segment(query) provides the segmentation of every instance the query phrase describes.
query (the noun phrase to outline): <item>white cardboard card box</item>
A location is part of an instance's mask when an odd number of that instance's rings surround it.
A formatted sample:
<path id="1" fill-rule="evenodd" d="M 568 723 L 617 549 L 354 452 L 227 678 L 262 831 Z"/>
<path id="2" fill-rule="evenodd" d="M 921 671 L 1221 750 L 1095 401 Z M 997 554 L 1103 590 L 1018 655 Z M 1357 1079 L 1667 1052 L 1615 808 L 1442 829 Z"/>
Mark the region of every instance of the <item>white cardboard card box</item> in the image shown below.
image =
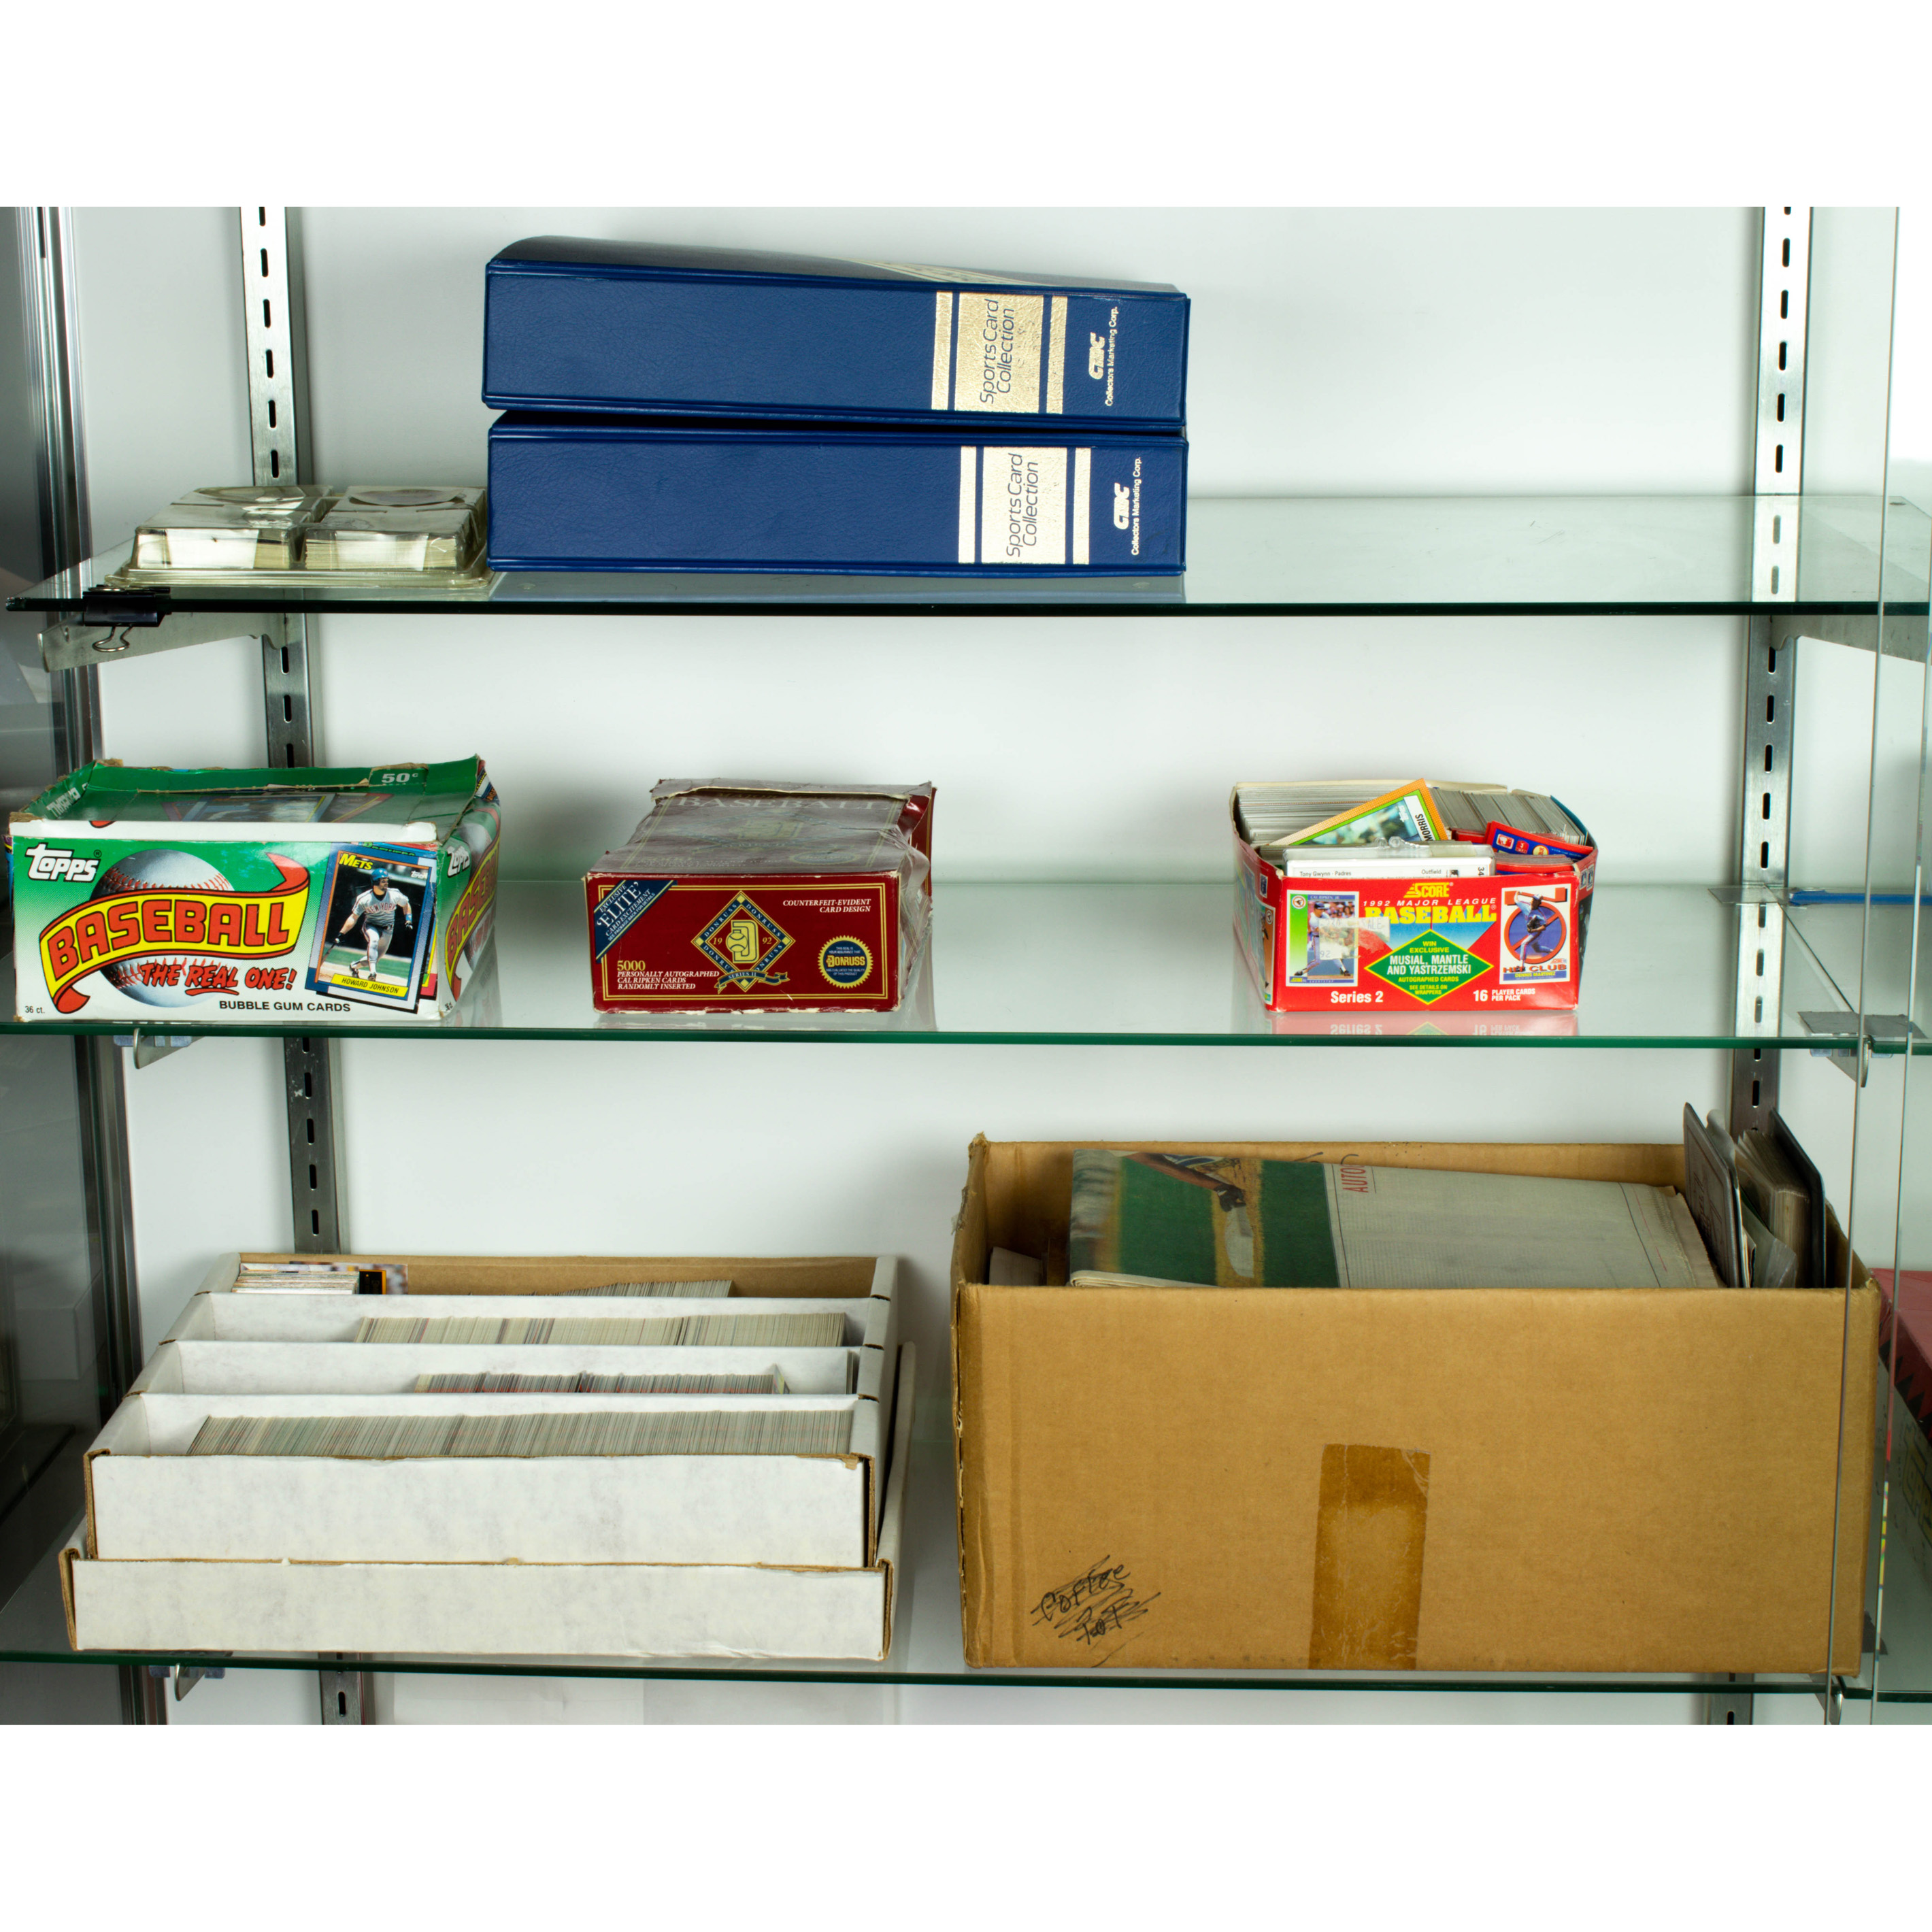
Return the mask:
<path id="1" fill-rule="evenodd" d="M 61 1573 L 70 1641 L 76 1649 L 416 1655 L 883 1660 L 890 1652 L 902 1551 L 914 1413 L 914 1349 L 903 1347 L 877 1554 L 863 1569 L 621 1563 L 369 1563 L 118 1561 L 92 1558 L 76 1541 L 62 1552 Z"/>
<path id="2" fill-rule="evenodd" d="M 830 1299 L 846 1309 L 848 1336 L 868 1338 L 842 1349 L 798 1350 L 371 1344 L 276 1339 L 317 1320 L 354 1326 L 355 1310 L 466 1312 L 470 1296 L 355 1297 L 229 1294 L 238 1257 L 230 1256 L 196 1297 L 87 1454 L 86 1486 L 90 1553 L 98 1558 L 226 1561 L 766 1563 L 860 1568 L 875 1554 L 896 1357 L 896 1265 L 890 1257 L 848 1262 L 475 1261 L 469 1258 L 410 1258 L 411 1287 L 440 1267 L 465 1286 L 491 1268 L 511 1294 L 485 1299 L 483 1307 L 518 1312 L 533 1279 L 562 1278 L 541 1305 L 545 1312 L 613 1313 L 623 1302 L 558 1299 L 592 1278 L 650 1278 L 644 1270 L 758 1278 L 761 1295 L 682 1305 L 685 1312 L 803 1308 Z M 188 1456 L 185 1449 L 208 1414 L 422 1412 L 422 1402 L 494 1410 L 502 1402 L 580 1408 L 796 1404 L 794 1398 L 414 1396 L 417 1374 L 471 1369 L 532 1372 L 744 1372 L 777 1362 L 795 1388 L 848 1402 L 854 1424 L 844 1455 L 415 1459 L 383 1462 L 332 1458 Z M 871 1294 L 827 1298 L 785 1290 L 866 1286 Z"/>

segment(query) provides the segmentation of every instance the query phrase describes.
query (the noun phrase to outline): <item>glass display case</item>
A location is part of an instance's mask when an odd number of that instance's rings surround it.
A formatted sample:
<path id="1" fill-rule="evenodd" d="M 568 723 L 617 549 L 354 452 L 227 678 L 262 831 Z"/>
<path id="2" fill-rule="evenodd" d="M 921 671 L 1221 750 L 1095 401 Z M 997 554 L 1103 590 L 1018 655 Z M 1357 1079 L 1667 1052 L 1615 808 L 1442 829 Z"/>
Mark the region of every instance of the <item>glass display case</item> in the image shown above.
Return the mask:
<path id="1" fill-rule="evenodd" d="M 1932 584 L 1932 516 L 1888 488 L 1881 446 L 1862 494 L 1805 494 L 1785 448 L 1802 437 L 1802 386 L 1789 413 L 1776 374 L 1778 237 L 1794 211 L 1768 211 L 1756 494 L 1734 496 L 1203 499 L 1190 506 L 1190 568 L 1180 579 L 1063 584 L 965 579 L 499 575 L 477 590 L 116 590 L 124 552 L 88 556 L 45 516 L 32 552 L 16 548 L 0 679 L 10 679 L 4 779 L 13 802 L 87 751 L 90 682 L 120 662 L 242 634 L 262 638 L 274 762 L 306 760 L 305 626 L 370 616 L 434 615 L 486 626 L 506 615 L 622 620 L 610 649 L 662 616 L 1272 620 L 1286 635 L 1302 619 L 1490 620 L 1503 652 L 1512 622 L 1530 617 L 1724 618 L 1737 656 L 1739 834 L 1733 869 L 1693 884 L 1606 884 L 1596 894 L 1581 1004 L 1532 1024 L 1460 1024 L 1458 1016 L 1346 1028 L 1327 1018 L 1262 1010 L 1230 938 L 1226 884 L 969 882 L 935 886 L 932 940 L 912 997 L 892 1015 L 599 1017 L 590 1008 L 581 888 L 567 881 L 506 880 L 493 952 L 453 1022 L 406 1036 L 451 1052 L 508 1040 L 643 1052 L 657 1044 L 810 1044 L 828 1054 L 862 1046 L 1322 1049 L 1378 1078 L 1384 1051 L 1568 1056 L 1569 1078 L 1588 1081 L 1602 1056 L 1640 1050 L 1726 1056 L 1732 1132 L 1784 1112 L 1823 1172 L 1853 1246 L 1912 1306 L 1916 1270 L 1928 1286 L 1928 1355 L 1932 1355 L 1932 1035 L 1918 940 L 1924 932 L 1928 584 Z M 1846 1355 L 1846 1390 L 1876 1390 L 1874 1493 L 1843 1444 L 1832 1536 L 1871 1539 L 1864 1654 L 1858 1672 L 1823 1671 L 1832 1592 L 1819 1576 L 1820 1661 L 1815 1670 L 1741 1682 L 1695 1672 L 1640 1676 L 1338 1671 L 1096 1672 L 968 1670 L 962 1644 L 950 1440 L 933 1402 L 914 1447 L 894 1639 L 880 1664 L 717 1664 L 617 1658 L 74 1655 L 55 1621 L 53 1553 L 77 1508 L 75 1458 L 141 1359 L 125 1259 L 130 1238 L 124 1175 L 116 1166 L 123 1054 L 141 1065 L 206 1032 L 283 1039 L 291 1067 L 328 1060 L 314 1023 L 218 1023 L 159 1013 L 152 1027 L 83 1018 L 27 1024 L 0 992 L 9 1198 L 0 1250 L 0 1430 L 46 1500 L 0 1569 L 0 1660 L 83 1671 L 111 1664 L 130 1714 L 152 1670 L 210 1668 L 844 1684 L 1656 1696 L 1747 1722 L 1759 1697 L 1798 1699 L 1814 1718 L 1905 1718 L 1932 1702 L 1932 1454 L 1906 1439 L 1907 1351 Z M 1806 868 L 1807 825 L 1844 797 L 1807 789 L 1807 770 L 1862 773 L 1863 874 Z M 1807 709 L 1802 666 L 1830 660 L 1854 699 Z M 1052 920 L 1064 942 L 1015 962 L 1012 936 Z M 328 1037 L 381 1040 L 397 1024 L 375 1014 L 328 1029 Z M 22 1508 L 0 1468 L 0 1534 Z"/>
<path id="2" fill-rule="evenodd" d="M 112 1721 L 139 1709 L 146 1673 L 99 1667 L 50 1671 L 37 1661 L 65 1647 L 58 1600 L 30 1584 L 80 1509 L 82 1456 L 139 1364 L 139 1342 L 121 1243 L 128 1226 L 119 1055 L 111 1043 L 53 1034 L 12 1037 L 0 1047 L 0 1594 L 14 1605 L 21 1634 L 0 1664 L 0 1721 Z M 86 546 L 70 423 L 62 414 L 62 355 L 65 346 L 58 218 L 50 237 L 47 211 L 8 209 L 0 225 L 0 580 L 14 594 Z M 10 610 L 0 616 L 0 800 L 10 813 L 46 786 L 83 743 L 94 692 L 92 672 L 50 673 L 43 663 L 34 618 Z M 9 886 L 0 880 L 0 903 L 11 939 Z"/>

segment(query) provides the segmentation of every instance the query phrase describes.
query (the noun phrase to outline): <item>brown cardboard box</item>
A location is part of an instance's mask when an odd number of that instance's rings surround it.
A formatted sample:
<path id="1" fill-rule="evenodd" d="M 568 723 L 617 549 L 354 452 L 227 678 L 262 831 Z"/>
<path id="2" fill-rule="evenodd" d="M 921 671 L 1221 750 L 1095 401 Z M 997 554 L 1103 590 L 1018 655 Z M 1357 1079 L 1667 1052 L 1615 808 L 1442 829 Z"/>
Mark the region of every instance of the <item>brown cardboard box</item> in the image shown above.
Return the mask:
<path id="1" fill-rule="evenodd" d="M 1048 1282 L 1063 1281 L 1072 1143 L 993 1143 L 976 1138 L 953 1257 L 954 1403 L 966 1658 L 974 1666 L 1809 1672 L 1825 1667 L 1843 1388 L 1843 1517 L 1838 1526 L 1834 1670 L 1855 1672 L 1860 1662 L 1879 1294 L 1833 1226 L 1834 1274 L 1853 1268 L 1851 1298 L 1832 1291 L 1088 1289 L 988 1286 L 986 1258 L 995 1244 L 1044 1258 Z M 1225 1144 L 1213 1150 L 1247 1156 L 1682 1184 L 1678 1146 L 1334 1143 Z"/>

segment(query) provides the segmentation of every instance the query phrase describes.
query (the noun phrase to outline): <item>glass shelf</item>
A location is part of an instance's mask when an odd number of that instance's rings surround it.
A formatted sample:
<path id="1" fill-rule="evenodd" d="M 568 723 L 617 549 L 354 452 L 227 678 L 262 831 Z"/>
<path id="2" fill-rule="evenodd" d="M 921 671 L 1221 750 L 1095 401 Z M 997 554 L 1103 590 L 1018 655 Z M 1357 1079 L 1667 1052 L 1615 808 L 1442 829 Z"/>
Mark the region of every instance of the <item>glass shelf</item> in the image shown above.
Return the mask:
<path id="1" fill-rule="evenodd" d="M 1560 1692 L 1692 1694 L 1729 1685 L 1726 1679 L 1693 1674 L 1356 1672 L 1338 1671 L 968 1669 L 963 1655 L 955 1503 L 949 1442 L 915 1442 L 904 1532 L 905 1562 L 896 1580 L 892 1652 L 883 1662 L 542 1657 L 85 1652 L 68 1648 L 54 1557 L 51 1555 L 0 1610 L 0 1661 L 85 1666 L 172 1664 L 272 1670 L 340 1669 L 465 1676 L 548 1676 L 954 1686 L 1526 1694 Z M 1756 1677 L 1751 1688 L 1758 1693 L 1814 1693 L 1819 1680 L 1796 1675 Z M 1869 1698 L 1870 1658 L 1859 1679 L 1843 1681 L 1846 1699 Z"/>
<path id="2" fill-rule="evenodd" d="M 1799 517 L 1796 597 L 1765 604 L 1753 600 L 1751 550 L 1757 500 L 1749 496 L 1201 499 L 1190 504 L 1190 569 L 1182 578 L 1006 579 L 869 576 L 544 572 L 502 574 L 473 590 L 184 585 L 165 597 L 175 611 L 486 612 L 524 614 L 659 613 L 969 615 L 1157 615 L 1741 614 L 1754 610 L 1869 614 L 1878 605 L 1880 501 L 1876 496 L 1776 499 L 1777 514 Z M 1925 612 L 1932 521 L 1917 507 L 1894 498 L 1886 519 L 1886 603 L 1902 615 Z M 9 610 L 71 611 L 127 558 L 124 548 L 62 573 L 9 602 Z"/>
<path id="3" fill-rule="evenodd" d="M 503 882 L 494 939 L 452 1022 L 423 1025 L 381 1013 L 343 1023 L 250 1016 L 212 1022 L 192 1009 L 158 1009 L 137 1028 L 144 1041 L 231 1034 L 428 1040 L 761 1040 L 896 1043 L 1212 1046 L 1826 1047 L 1856 1033 L 1863 904 L 1798 904 L 1789 910 L 1782 1014 L 1762 1032 L 1736 1031 L 1734 987 L 1742 921 L 1755 922 L 1756 907 L 1699 886 L 1601 886 L 1594 896 L 1581 1004 L 1576 1011 L 1269 1014 L 1262 1010 L 1233 941 L 1228 884 L 944 884 L 935 888 L 932 940 L 904 1006 L 894 1014 L 604 1016 L 592 1008 L 582 887 L 578 882 Z M 1872 957 L 1864 984 L 1868 1014 L 1903 1013 L 1910 908 L 1873 908 Z M 91 1020 L 85 1012 L 70 1021 L 0 1023 L 0 1031 L 133 1036 L 128 1018 Z M 14 1012 L 10 948 L 0 970 L 0 1011 Z M 1843 1027 L 1820 1030 L 1822 1015 L 1841 1016 Z M 1901 1042 L 1880 1038 L 1875 1052 L 1899 1052 Z"/>

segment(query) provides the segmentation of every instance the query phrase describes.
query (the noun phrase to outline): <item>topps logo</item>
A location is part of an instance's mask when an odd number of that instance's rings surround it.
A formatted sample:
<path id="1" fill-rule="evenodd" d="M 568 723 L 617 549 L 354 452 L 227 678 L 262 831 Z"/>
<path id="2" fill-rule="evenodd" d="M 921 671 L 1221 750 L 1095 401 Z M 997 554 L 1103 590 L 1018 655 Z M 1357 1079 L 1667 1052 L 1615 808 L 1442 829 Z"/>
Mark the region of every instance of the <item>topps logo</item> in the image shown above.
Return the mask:
<path id="1" fill-rule="evenodd" d="M 27 878 L 38 880 L 53 880 L 64 878 L 79 884 L 94 881 L 100 862 L 98 857 L 81 857 L 68 849 L 50 847 L 43 843 L 27 848 L 29 862 L 27 869 Z"/>
<path id="2" fill-rule="evenodd" d="M 1117 483 L 1113 485 L 1114 495 L 1112 520 L 1115 529 L 1126 530 L 1130 526 L 1131 493 L 1126 484 Z"/>

